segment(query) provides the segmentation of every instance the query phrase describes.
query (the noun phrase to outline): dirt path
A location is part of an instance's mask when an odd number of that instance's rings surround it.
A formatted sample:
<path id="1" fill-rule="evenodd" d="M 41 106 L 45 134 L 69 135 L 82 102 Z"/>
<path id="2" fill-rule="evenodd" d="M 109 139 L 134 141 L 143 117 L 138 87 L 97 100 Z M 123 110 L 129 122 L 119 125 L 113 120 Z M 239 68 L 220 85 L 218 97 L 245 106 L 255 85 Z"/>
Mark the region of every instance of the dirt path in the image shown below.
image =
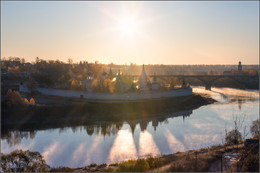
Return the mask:
<path id="1" fill-rule="evenodd" d="M 219 172 L 228 171 L 231 167 L 232 164 L 236 163 L 239 158 L 240 154 L 236 152 L 226 152 L 222 157 L 222 163 L 221 165 L 221 160 L 218 160 L 214 162 L 211 164 L 209 169 L 208 172 Z M 221 167 L 222 165 L 222 169 L 221 171 Z"/>
<path id="2" fill-rule="evenodd" d="M 165 172 L 170 169 L 170 168 L 173 163 L 174 162 L 172 162 L 168 164 L 163 166 L 149 171 L 150 172 Z"/>

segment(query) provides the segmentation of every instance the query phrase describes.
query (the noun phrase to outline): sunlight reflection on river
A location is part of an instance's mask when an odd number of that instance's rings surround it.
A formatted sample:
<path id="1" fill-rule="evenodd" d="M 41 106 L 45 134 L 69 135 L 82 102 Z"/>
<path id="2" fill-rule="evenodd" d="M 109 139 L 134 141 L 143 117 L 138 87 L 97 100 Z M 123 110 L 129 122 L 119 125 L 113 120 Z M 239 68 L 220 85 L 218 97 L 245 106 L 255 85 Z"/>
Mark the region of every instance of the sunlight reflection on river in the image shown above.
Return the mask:
<path id="1" fill-rule="evenodd" d="M 125 122 L 120 124 L 111 123 L 105 126 L 97 125 L 49 129 L 29 132 L 13 131 L 1 136 L 1 152 L 8 153 L 16 149 L 21 149 L 35 151 L 39 151 L 50 166 L 62 166 L 79 167 L 88 165 L 92 163 L 110 163 L 152 155 L 169 154 L 175 152 L 201 148 L 223 143 L 225 129 L 230 130 L 235 126 L 233 120 L 235 116 L 240 120 L 241 124 L 240 130 L 243 135 L 245 126 L 248 133 L 252 121 L 259 117 L 259 91 L 249 91 L 226 88 L 212 88 L 212 91 L 207 91 L 202 87 L 193 88 L 194 93 L 206 94 L 219 102 L 209 105 L 203 106 L 195 110 L 189 111 L 183 111 L 179 113 L 174 113 L 167 117 L 159 117 L 151 119 L 129 122 Z"/>

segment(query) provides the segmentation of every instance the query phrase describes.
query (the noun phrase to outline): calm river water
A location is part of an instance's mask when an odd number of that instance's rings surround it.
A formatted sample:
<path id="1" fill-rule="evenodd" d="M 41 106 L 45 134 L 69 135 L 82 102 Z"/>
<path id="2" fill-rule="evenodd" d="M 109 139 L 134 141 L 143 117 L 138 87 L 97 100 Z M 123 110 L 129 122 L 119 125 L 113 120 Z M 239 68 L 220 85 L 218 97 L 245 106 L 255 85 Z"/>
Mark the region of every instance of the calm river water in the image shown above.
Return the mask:
<path id="1" fill-rule="evenodd" d="M 16 149 L 20 149 L 40 152 L 48 164 L 55 167 L 59 166 L 80 167 L 95 163 L 99 164 L 104 163 L 109 163 L 153 155 L 171 154 L 175 152 L 201 148 L 224 143 L 225 129 L 230 130 L 234 128 L 234 119 L 236 119 L 240 126 L 240 132 L 248 138 L 251 135 L 249 131 L 251 123 L 259 117 L 259 91 L 251 90 L 244 90 L 225 88 L 212 88 L 212 91 L 206 91 L 201 87 L 196 87 L 192 89 L 196 93 L 206 94 L 219 102 L 209 105 L 203 106 L 195 110 L 178 112 L 170 115 L 163 115 L 156 118 L 139 120 L 130 122 L 99 124 L 88 126 L 84 126 L 60 128 L 35 131 L 12 131 L 7 134 L 1 136 L 1 152 L 8 153 Z"/>

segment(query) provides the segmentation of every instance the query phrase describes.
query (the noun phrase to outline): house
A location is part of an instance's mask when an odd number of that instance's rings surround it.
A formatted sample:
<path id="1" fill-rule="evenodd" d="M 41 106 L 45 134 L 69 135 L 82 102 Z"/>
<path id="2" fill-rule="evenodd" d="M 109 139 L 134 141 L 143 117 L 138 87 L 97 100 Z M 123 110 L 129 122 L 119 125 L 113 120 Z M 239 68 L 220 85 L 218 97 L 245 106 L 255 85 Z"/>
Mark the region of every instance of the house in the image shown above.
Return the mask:
<path id="1" fill-rule="evenodd" d="M 225 71 L 224 70 L 223 75 L 232 75 L 232 71 Z"/>
<path id="2" fill-rule="evenodd" d="M 152 84 L 152 90 L 159 90 L 160 86 L 161 85 L 157 82 L 157 78 L 155 74 L 154 75 L 154 76 Z"/>

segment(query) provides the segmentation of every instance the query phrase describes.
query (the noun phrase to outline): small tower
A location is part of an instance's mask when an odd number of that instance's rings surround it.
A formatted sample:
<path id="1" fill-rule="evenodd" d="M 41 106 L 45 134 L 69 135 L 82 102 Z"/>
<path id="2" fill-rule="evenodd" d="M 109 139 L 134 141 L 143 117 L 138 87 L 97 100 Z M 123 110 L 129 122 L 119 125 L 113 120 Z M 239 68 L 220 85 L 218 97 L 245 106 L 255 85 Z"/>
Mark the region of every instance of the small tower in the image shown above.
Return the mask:
<path id="1" fill-rule="evenodd" d="M 238 68 L 238 74 L 242 74 L 242 66 L 241 61 L 239 61 Z"/>

